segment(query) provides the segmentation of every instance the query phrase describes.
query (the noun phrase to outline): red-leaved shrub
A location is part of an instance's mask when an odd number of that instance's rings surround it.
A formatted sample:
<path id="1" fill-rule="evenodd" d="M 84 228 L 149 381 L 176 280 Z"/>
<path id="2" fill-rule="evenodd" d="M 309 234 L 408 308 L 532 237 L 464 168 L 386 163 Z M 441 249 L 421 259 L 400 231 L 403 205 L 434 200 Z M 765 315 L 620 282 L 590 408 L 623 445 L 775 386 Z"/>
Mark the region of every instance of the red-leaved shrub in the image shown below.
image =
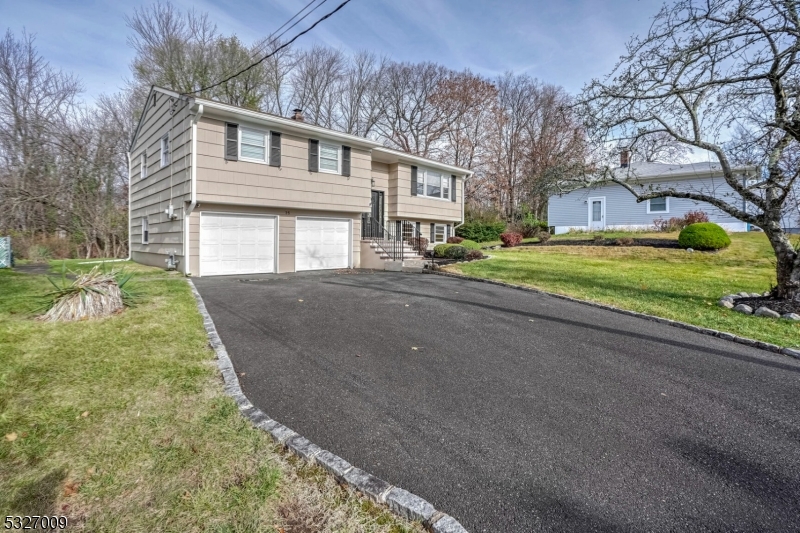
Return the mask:
<path id="1" fill-rule="evenodd" d="M 465 259 L 469 261 L 475 260 L 482 259 L 484 256 L 481 250 L 468 250 L 465 256 Z"/>
<path id="2" fill-rule="evenodd" d="M 701 210 L 695 211 L 690 211 L 685 214 L 683 219 L 684 221 L 684 225 L 687 226 L 695 223 L 710 222 L 707 214 Z"/>
<path id="3" fill-rule="evenodd" d="M 457 236 L 450 236 L 452 237 L 448 237 L 446 242 L 449 244 L 459 244 L 465 240 L 463 237 Z"/>
<path id="4" fill-rule="evenodd" d="M 524 237 L 519 233 L 507 232 L 501 234 L 500 237 L 501 240 L 506 247 L 513 247 L 519 245 Z"/>

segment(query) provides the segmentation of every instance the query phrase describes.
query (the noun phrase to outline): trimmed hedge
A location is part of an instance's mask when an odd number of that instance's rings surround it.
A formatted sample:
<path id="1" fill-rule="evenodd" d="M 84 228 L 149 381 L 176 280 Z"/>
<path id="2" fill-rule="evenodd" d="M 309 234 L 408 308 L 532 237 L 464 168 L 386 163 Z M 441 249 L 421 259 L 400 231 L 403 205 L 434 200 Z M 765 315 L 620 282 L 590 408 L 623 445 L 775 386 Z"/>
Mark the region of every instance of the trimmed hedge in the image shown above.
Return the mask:
<path id="1" fill-rule="evenodd" d="M 498 240 L 501 233 L 505 231 L 507 225 L 503 222 L 488 222 L 475 221 L 464 223 L 456 229 L 456 234 L 463 238 L 477 242 L 485 242 Z"/>
<path id="2" fill-rule="evenodd" d="M 679 245 L 683 248 L 690 248 L 698 250 L 716 250 L 725 248 L 731 244 L 730 238 L 722 227 L 716 224 L 709 222 L 690 224 L 680 232 L 678 240 Z"/>
<path id="3" fill-rule="evenodd" d="M 467 249 L 462 246 L 457 244 L 454 244 L 445 250 L 445 257 L 450 259 L 459 260 L 464 259 L 467 253 Z"/>
<path id="4" fill-rule="evenodd" d="M 459 244 L 461 246 L 469 250 L 481 250 L 481 245 L 475 241 L 463 239 Z"/>
<path id="5" fill-rule="evenodd" d="M 445 254 L 448 248 L 459 245 L 449 243 L 451 244 L 439 244 L 434 247 L 434 256 L 442 258 L 447 256 Z"/>

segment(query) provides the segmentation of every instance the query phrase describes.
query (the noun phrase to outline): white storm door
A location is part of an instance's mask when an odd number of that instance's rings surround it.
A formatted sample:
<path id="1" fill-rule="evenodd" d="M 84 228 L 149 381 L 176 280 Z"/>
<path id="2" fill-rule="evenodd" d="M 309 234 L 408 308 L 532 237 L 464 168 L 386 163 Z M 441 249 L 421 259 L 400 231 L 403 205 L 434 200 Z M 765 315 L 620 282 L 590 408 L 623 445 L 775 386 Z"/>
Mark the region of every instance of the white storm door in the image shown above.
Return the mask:
<path id="1" fill-rule="evenodd" d="M 200 276 L 267 273 L 275 272 L 276 217 L 270 216 L 232 214 L 202 213 L 201 217 L 200 240 Z"/>
<path id="2" fill-rule="evenodd" d="M 594 198 L 589 198 L 587 202 L 588 204 L 589 230 L 605 230 L 605 197 L 596 197 Z"/>
<path id="3" fill-rule="evenodd" d="M 296 271 L 331 269 L 350 268 L 350 249 L 352 240 L 351 219 L 306 218 L 298 217 L 296 221 L 295 265 Z"/>

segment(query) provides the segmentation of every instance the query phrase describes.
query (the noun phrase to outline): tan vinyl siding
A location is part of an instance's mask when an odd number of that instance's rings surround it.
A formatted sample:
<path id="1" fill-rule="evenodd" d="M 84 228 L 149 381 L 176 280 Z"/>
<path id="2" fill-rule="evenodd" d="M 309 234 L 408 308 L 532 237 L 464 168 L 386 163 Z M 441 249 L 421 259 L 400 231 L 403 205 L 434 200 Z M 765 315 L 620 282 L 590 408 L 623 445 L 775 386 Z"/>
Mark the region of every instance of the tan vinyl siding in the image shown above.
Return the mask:
<path id="1" fill-rule="evenodd" d="M 248 206 L 213 204 L 203 204 L 191 214 L 189 222 L 190 232 L 190 270 L 195 276 L 199 273 L 200 231 L 200 218 L 202 212 L 223 213 L 242 213 L 278 216 L 278 273 L 295 272 L 295 234 L 297 217 L 311 217 L 352 219 L 352 257 L 354 268 L 360 268 L 360 213 L 346 213 L 322 210 L 282 209 Z"/>
<path id="2" fill-rule="evenodd" d="M 449 200 L 437 199 L 411 195 L 411 169 L 410 165 L 399 163 L 389 165 L 389 193 L 387 201 L 387 210 L 389 218 L 428 221 L 445 221 L 451 223 L 459 223 L 461 218 L 461 203 L 463 202 L 462 177 L 457 177 L 456 184 L 456 203 Z"/>
<path id="3" fill-rule="evenodd" d="M 282 132 L 282 167 L 273 167 L 266 164 L 244 161 L 226 161 L 223 157 L 224 121 L 203 117 L 198 124 L 197 191 L 197 201 L 231 204 L 346 212 L 363 212 L 368 209 L 370 198 L 371 156 L 367 150 L 351 148 L 351 176 L 347 177 L 336 174 L 308 171 L 308 139 Z M 239 124 L 247 126 L 246 121 Z"/>
<path id="4" fill-rule="evenodd" d="M 164 266 L 164 259 L 168 253 L 175 253 L 182 262 L 183 238 L 183 208 L 190 195 L 191 133 L 191 117 L 186 102 L 180 103 L 174 116 L 170 114 L 171 97 L 161 93 L 155 93 L 157 97 L 155 108 L 148 103 L 137 139 L 131 153 L 131 252 L 136 261 L 157 266 Z M 161 138 L 169 131 L 172 147 L 169 164 L 161 168 Z M 146 216 L 149 224 L 149 244 L 141 244 L 141 219 Z M 140 171 L 141 154 L 146 152 L 148 175 L 143 180 Z M 165 212 L 171 202 L 177 218 L 170 220 Z"/>

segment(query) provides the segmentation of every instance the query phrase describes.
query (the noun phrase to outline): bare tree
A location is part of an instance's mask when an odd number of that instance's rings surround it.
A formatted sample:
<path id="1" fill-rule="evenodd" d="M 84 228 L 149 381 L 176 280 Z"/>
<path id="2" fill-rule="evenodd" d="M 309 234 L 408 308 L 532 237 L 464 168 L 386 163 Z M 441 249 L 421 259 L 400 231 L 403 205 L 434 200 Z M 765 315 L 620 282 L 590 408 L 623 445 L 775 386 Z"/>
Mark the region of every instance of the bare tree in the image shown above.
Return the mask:
<path id="1" fill-rule="evenodd" d="M 320 45 L 316 45 L 309 50 L 302 52 L 298 58 L 291 76 L 293 92 L 293 102 L 296 107 L 303 109 L 307 120 L 315 124 L 329 128 L 334 128 L 336 120 L 336 104 L 339 96 L 336 90 L 343 75 L 345 64 L 344 55 L 338 50 Z"/>
<path id="2" fill-rule="evenodd" d="M 630 145 L 620 146 L 619 149 L 628 149 L 632 153 L 631 158 L 632 161 L 639 160 L 645 162 L 680 163 L 685 163 L 693 152 L 692 148 L 688 145 L 678 141 L 668 134 L 664 132 L 658 132 L 648 135 L 643 135 L 634 139 L 635 143 Z"/>
<path id="3" fill-rule="evenodd" d="M 337 91 L 338 95 L 337 111 L 335 120 L 337 129 L 349 133 L 366 137 L 370 135 L 383 114 L 384 102 L 380 83 L 386 69 L 387 60 L 367 51 L 360 51 L 348 60 Z"/>
<path id="4" fill-rule="evenodd" d="M 434 105 L 437 93 L 441 88 L 441 83 L 451 75 L 450 71 L 444 67 L 433 63 L 392 63 L 386 70 L 383 79 L 382 93 L 385 99 L 384 114 L 377 126 L 378 131 L 388 145 L 403 151 L 425 157 L 436 157 L 439 151 L 437 147 L 448 129 L 445 110 L 440 106 Z"/>
<path id="5" fill-rule="evenodd" d="M 581 110 L 594 141 L 600 143 L 621 139 L 632 143 L 644 136 L 658 134 L 667 135 L 684 145 L 709 151 L 717 158 L 726 182 L 736 194 L 736 199 L 720 198 L 704 192 L 681 191 L 670 187 L 649 191 L 636 190 L 630 183 L 605 169 L 605 176 L 627 188 L 640 201 L 662 197 L 677 197 L 706 202 L 738 219 L 763 229 L 776 254 L 777 297 L 800 299 L 800 256 L 781 225 L 781 220 L 796 184 L 799 168 L 784 164 L 787 154 L 800 140 L 800 95 L 798 53 L 800 49 L 800 14 L 796 3 L 789 0 L 710 0 L 703 2 L 684 0 L 662 7 L 646 37 L 631 39 L 627 52 L 609 78 L 604 81 L 595 80 L 585 88 L 581 101 Z M 745 183 L 735 173 L 735 165 L 742 162 L 759 165 L 765 170 Z"/>
<path id="6" fill-rule="evenodd" d="M 75 100 L 81 89 L 77 79 L 50 66 L 37 52 L 32 35 L 25 34 L 17 41 L 9 30 L 0 41 L 0 204 L 4 205 L 0 213 L 0 227 L 25 233 L 50 233 L 57 230 L 64 215 L 57 200 L 63 195 L 66 185 L 58 170 L 59 162 L 60 138 L 76 105 Z"/>

